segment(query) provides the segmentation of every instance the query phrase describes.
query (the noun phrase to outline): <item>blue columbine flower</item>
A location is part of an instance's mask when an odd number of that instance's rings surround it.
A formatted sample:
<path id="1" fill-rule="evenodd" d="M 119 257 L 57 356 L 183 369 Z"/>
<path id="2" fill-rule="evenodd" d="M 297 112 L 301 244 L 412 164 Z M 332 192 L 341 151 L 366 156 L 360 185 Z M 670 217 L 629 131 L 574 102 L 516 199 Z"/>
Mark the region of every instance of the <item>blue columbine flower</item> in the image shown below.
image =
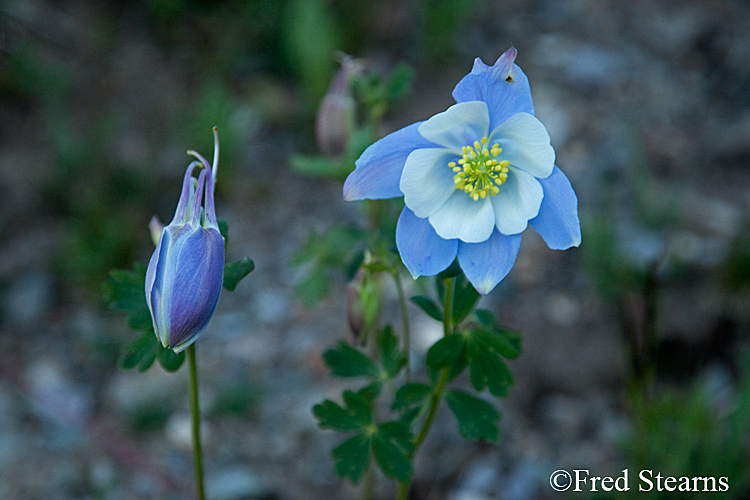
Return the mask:
<path id="1" fill-rule="evenodd" d="M 193 151 L 187 152 L 200 160 L 191 162 L 185 174 L 180 199 L 173 219 L 170 224 L 163 228 L 157 245 L 148 265 L 145 286 L 146 297 L 156 335 L 163 346 L 179 352 L 191 345 L 202 333 L 213 315 L 219 300 L 223 279 L 224 255 L 224 239 L 219 230 L 214 207 L 214 190 L 218 159 L 218 135 L 214 127 L 215 147 L 213 167 L 199 154 Z M 196 182 L 192 174 L 196 167 L 202 168 Z"/>
<path id="2" fill-rule="evenodd" d="M 466 276 L 480 293 L 487 294 L 508 274 L 517 256 L 522 233 L 530 223 L 552 249 L 564 249 L 581 244 L 581 236 L 576 197 L 568 179 L 555 164 L 555 154 L 545 127 L 533 115 L 534 109 L 527 77 L 514 62 L 518 51 L 511 47 L 491 67 L 476 58 L 472 71 L 452 91 L 457 104 L 425 121 L 416 123 L 394 132 L 370 146 L 357 161 L 344 186 L 344 200 L 377 199 L 404 196 L 405 206 L 397 224 L 396 241 L 403 262 L 414 277 L 437 274 L 448 267 L 456 257 Z"/>

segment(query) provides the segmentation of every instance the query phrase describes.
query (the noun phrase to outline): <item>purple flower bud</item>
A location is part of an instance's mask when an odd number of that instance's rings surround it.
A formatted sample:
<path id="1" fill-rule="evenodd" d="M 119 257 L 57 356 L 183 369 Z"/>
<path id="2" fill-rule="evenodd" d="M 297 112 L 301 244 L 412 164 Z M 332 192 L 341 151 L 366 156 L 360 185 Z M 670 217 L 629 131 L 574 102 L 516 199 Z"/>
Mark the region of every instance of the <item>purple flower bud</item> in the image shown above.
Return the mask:
<path id="1" fill-rule="evenodd" d="M 147 303 L 150 311 L 156 336 L 164 347 L 180 352 L 193 343 L 205 329 L 213 314 L 218 303 L 223 281 L 224 253 L 224 239 L 219 230 L 214 207 L 214 190 L 218 157 L 218 134 L 214 127 L 215 147 L 213 169 L 201 155 L 193 151 L 187 152 L 200 160 L 191 162 L 185 173 L 181 195 L 173 220 L 163 229 L 147 269 L 145 289 Z M 196 167 L 201 168 L 197 181 L 192 174 Z"/>
<path id="2" fill-rule="evenodd" d="M 356 125 L 356 104 L 351 91 L 351 81 L 353 77 L 362 71 L 362 63 L 348 56 L 344 56 L 341 68 L 332 81 L 322 102 L 318 109 L 316 120 L 316 135 L 319 148 L 326 156 L 333 157 L 339 156 L 345 151 L 348 140 Z"/>

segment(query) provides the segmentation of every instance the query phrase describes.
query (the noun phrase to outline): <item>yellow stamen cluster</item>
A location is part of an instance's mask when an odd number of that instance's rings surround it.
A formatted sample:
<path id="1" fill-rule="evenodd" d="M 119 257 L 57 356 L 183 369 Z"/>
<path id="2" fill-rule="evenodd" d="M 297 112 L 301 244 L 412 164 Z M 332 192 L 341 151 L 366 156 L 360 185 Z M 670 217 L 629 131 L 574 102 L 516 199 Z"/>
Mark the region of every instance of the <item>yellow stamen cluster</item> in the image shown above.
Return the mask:
<path id="1" fill-rule="evenodd" d="M 498 144 L 494 144 L 491 148 L 487 149 L 488 138 L 484 137 L 479 141 L 475 141 L 473 145 L 462 147 L 463 157 L 456 162 L 449 162 L 448 165 L 456 174 L 453 179 L 455 183 L 455 187 L 469 194 L 474 201 L 498 194 L 499 188 L 507 179 L 509 160 L 498 161 L 496 158 L 502 151 Z"/>

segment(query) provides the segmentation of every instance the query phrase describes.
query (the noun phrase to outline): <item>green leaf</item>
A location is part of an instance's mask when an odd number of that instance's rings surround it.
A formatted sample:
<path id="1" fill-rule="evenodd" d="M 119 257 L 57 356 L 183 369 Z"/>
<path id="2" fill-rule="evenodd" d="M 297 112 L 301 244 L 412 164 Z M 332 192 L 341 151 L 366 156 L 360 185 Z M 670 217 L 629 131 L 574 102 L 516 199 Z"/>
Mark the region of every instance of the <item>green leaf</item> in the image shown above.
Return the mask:
<path id="1" fill-rule="evenodd" d="M 446 393 L 445 398 L 458 423 L 460 433 L 465 439 L 474 440 L 482 440 L 495 443 L 499 440 L 499 434 L 498 423 L 501 417 L 500 413 L 490 403 L 459 390 L 451 390 Z"/>
<path id="2" fill-rule="evenodd" d="M 220 233 L 224 238 L 224 242 L 226 248 L 228 241 L 228 224 L 225 218 L 218 218 L 217 221 L 219 228 Z"/>
<path id="3" fill-rule="evenodd" d="M 398 421 L 411 428 L 416 420 L 420 416 L 422 408 L 420 405 L 416 407 L 411 409 L 406 412 L 400 417 Z"/>
<path id="4" fill-rule="evenodd" d="M 356 271 L 362 258 L 362 247 L 365 234 L 361 228 L 346 226 L 335 226 L 320 234 L 310 234 L 300 249 L 294 253 L 291 259 L 291 264 L 295 266 L 308 265 L 307 275 L 295 286 L 295 294 L 309 306 L 313 305 L 329 294 L 330 286 L 329 270 L 336 269 L 347 274 L 351 274 Z"/>
<path id="5" fill-rule="evenodd" d="M 153 335 L 153 325 L 151 315 L 145 301 L 145 292 L 144 297 L 143 307 L 130 311 L 127 317 L 126 324 L 131 329 L 139 331 L 147 331 Z"/>
<path id="6" fill-rule="evenodd" d="M 366 429 L 373 421 L 370 404 L 360 395 L 351 391 L 345 391 L 344 396 L 345 408 L 332 401 L 326 400 L 321 404 L 313 406 L 313 414 L 318 420 L 319 427 L 322 429 L 331 429 L 344 432 L 349 431 L 357 431 Z"/>
<path id="7" fill-rule="evenodd" d="M 436 370 L 447 366 L 451 366 L 457 363 L 461 357 L 465 355 L 465 338 L 459 334 L 454 334 L 443 338 L 438 341 L 428 350 L 426 358 L 426 363 L 429 368 Z"/>
<path id="8" fill-rule="evenodd" d="M 429 385 L 421 383 L 406 383 L 398 389 L 394 398 L 394 402 L 392 406 L 392 410 L 398 412 L 408 409 L 415 405 L 419 405 L 425 401 L 432 393 L 432 387 Z"/>
<path id="9" fill-rule="evenodd" d="M 398 347 L 398 339 L 392 332 L 391 327 L 386 327 L 379 333 L 377 341 L 381 356 L 382 365 L 385 372 L 389 379 L 396 377 L 406 361 L 404 354 Z"/>
<path id="10" fill-rule="evenodd" d="M 112 270 L 107 280 L 104 284 L 104 293 L 105 299 L 113 309 L 128 311 L 134 311 L 143 308 L 147 310 L 147 306 L 145 296 L 145 284 L 146 266 L 137 263 L 132 270 Z"/>
<path id="11" fill-rule="evenodd" d="M 474 310 L 474 315 L 478 322 L 484 326 L 489 327 L 495 327 L 496 322 L 496 318 L 494 313 L 488 310 L 480 309 Z"/>
<path id="12" fill-rule="evenodd" d="M 387 477 L 395 479 L 403 483 L 409 483 L 413 474 L 413 468 L 408 454 L 414 449 L 409 428 L 401 422 L 393 421 L 379 425 L 377 431 L 372 437 L 372 448 L 375 459 L 379 467 Z"/>
<path id="13" fill-rule="evenodd" d="M 507 359 L 517 359 L 520 354 L 520 337 L 517 332 L 495 328 L 489 330 L 482 329 L 472 330 L 471 334 L 479 341 L 487 346 L 491 350 L 497 353 L 501 356 Z"/>
<path id="14" fill-rule="evenodd" d="M 159 344 L 158 347 L 157 359 L 164 370 L 168 372 L 176 372 L 181 366 L 185 359 L 185 352 L 176 353 L 171 349 L 165 348 Z"/>
<path id="15" fill-rule="evenodd" d="M 425 296 L 415 296 L 410 299 L 424 311 L 427 315 L 436 320 L 442 322 L 444 314 L 441 307 L 434 301 L 430 298 Z"/>
<path id="16" fill-rule="evenodd" d="M 336 463 L 336 470 L 339 477 L 344 478 L 349 478 L 353 484 L 358 484 L 368 467 L 370 460 L 370 452 L 371 438 L 366 434 L 362 433 L 354 436 L 343 442 L 331 451 Z"/>
<path id="17" fill-rule="evenodd" d="M 132 341 L 126 348 L 117 365 L 122 369 L 131 369 L 136 368 L 142 372 L 148 369 L 153 363 L 161 346 L 152 332 L 145 332 Z"/>
<path id="18" fill-rule="evenodd" d="M 374 362 L 363 353 L 345 342 L 341 341 L 337 348 L 328 350 L 323 354 L 324 362 L 331 370 L 332 375 L 343 377 L 357 377 L 366 376 L 377 377 L 379 372 L 377 367 Z"/>
<path id="19" fill-rule="evenodd" d="M 387 82 L 387 97 L 390 102 L 394 102 L 400 100 L 410 92 L 414 75 L 414 70 L 408 63 L 400 62 L 393 70 Z"/>
<path id="20" fill-rule="evenodd" d="M 223 275 L 223 287 L 230 292 L 235 290 L 235 289 L 241 280 L 254 270 L 255 265 L 252 259 L 246 257 L 241 260 L 233 263 L 227 264 L 224 266 Z"/>
<path id="21" fill-rule="evenodd" d="M 481 296 L 474 288 L 462 272 L 456 279 L 454 290 L 453 305 L 453 321 L 454 325 L 458 324 L 466 318 L 473 310 Z"/>
<path id="22" fill-rule="evenodd" d="M 481 391 L 487 386 L 490 392 L 497 397 L 505 397 L 509 386 L 513 384 L 513 379 L 510 371 L 498 354 L 474 332 L 467 333 L 467 357 L 469 368 L 470 380 L 475 390 Z"/>
<path id="23" fill-rule="evenodd" d="M 456 277 L 463 273 L 457 259 L 454 259 L 450 266 L 441 272 L 437 276 L 437 281 L 442 282 L 446 279 Z"/>
<path id="24" fill-rule="evenodd" d="M 289 160 L 289 164 L 292 169 L 298 173 L 311 177 L 323 177 L 336 179 L 344 177 L 349 173 L 349 165 L 343 165 L 341 161 L 319 156 L 311 156 L 293 155 Z"/>

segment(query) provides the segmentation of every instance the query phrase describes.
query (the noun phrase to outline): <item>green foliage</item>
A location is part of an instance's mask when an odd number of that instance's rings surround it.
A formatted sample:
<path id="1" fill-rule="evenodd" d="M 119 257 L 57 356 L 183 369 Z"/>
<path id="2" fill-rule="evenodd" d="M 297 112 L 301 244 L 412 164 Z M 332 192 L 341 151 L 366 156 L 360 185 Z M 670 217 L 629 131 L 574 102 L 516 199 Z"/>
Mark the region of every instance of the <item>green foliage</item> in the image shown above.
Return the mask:
<path id="1" fill-rule="evenodd" d="M 368 393 L 348 391 L 343 392 L 344 407 L 330 400 L 325 400 L 324 402 L 313 407 L 313 414 L 318 420 L 320 428 L 325 429 L 331 429 L 341 431 L 352 431 L 365 430 L 373 424 L 373 420 L 371 404 L 371 399 Z"/>
<path id="2" fill-rule="evenodd" d="M 457 40 L 461 37 L 472 14 L 477 11 L 483 2 L 479 0 L 456 1 L 452 0 L 419 0 L 419 6 L 423 25 L 422 42 L 427 55 L 436 58 L 444 58 L 454 52 Z"/>
<path id="3" fill-rule="evenodd" d="M 379 425 L 372 437 L 372 448 L 375 459 L 380 468 L 386 476 L 397 480 L 403 483 L 408 482 L 413 474 L 413 469 L 410 458 L 410 454 L 414 449 L 414 445 L 411 440 L 411 432 L 405 424 L 395 421 L 391 421 Z"/>
<path id="4" fill-rule="evenodd" d="M 468 366 L 472 386 L 479 392 L 488 387 L 491 394 L 498 397 L 506 397 L 508 388 L 513 384 L 513 379 L 509 369 L 501 358 L 513 359 L 518 356 L 518 352 L 515 348 L 513 341 L 515 337 L 513 333 L 494 327 L 490 329 L 479 327 L 445 337 L 437 342 L 428 350 L 426 362 L 434 377 L 438 370 L 445 368 L 451 369 L 449 379 L 455 378 Z"/>
<path id="5" fill-rule="evenodd" d="M 432 386 L 422 383 L 413 382 L 404 384 L 397 390 L 392 407 L 392 410 L 397 412 L 413 408 L 414 406 L 423 404 L 433 391 Z"/>
<path id="6" fill-rule="evenodd" d="M 358 484 L 369 466 L 370 456 L 371 437 L 365 433 L 359 433 L 348 439 L 333 449 L 332 454 L 335 460 L 337 474 L 342 478 L 349 478 L 353 484 Z"/>
<path id="7" fill-rule="evenodd" d="M 444 313 L 441 307 L 435 301 L 428 297 L 424 296 L 415 296 L 410 299 L 425 312 L 429 316 L 434 319 L 441 322 L 443 321 Z"/>
<path id="8" fill-rule="evenodd" d="M 325 363 L 331 370 L 331 375 L 342 377 L 360 377 L 365 376 L 378 377 L 378 369 L 374 362 L 363 353 L 345 342 L 341 341 L 337 348 L 326 351 L 323 355 Z"/>
<path id="9" fill-rule="evenodd" d="M 364 232 L 359 228 L 348 226 L 335 226 L 321 234 L 310 234 L 304 245 L 292 256 L 291 264 L 297 266 L 304 265 L 308 267 L 307 275 L 295 286 L 295 293 L 306 305 L 311 306 L 321 300 L 328 295 L 330 288 L 330 270 L 335 269 L 345 273 L 349 279 L 353 276 L 363 257 L 363 241 Z"/>
<path id="10" fill-rule="evenodd" d="M 289 63 L 303 88 L 312 102 L 317 102 L 325 93 L 333 64 L 333 56 L 339 44 L 338 27 L 329 8 L 329 3 L 324 0 L 291 0 L 288 4 L 284 14 L 284 21 L 282 25 L 282 44 Z"/>
<path id="11" fill-rule="evenodd" d="M 408 485 L 414 473 L 412 461 L 414 453 L 426 434 L 423 429 L 416 431 L 415 426 L 430 426 L 443 395 L 456 420 L 459 432 L 465 439 L 497 442 L 500 435 L 498 425 L 501 415 L 493 405 L 462 390 L 446 389 L 446 385 L 468 369 L 470 383 L 478 393 L 486 389 L 495 397 L 505 397 L 513 379 L 503 359 L 516 359 L 520 353 L 520 334 L 497 326 L 495 315 L 489 310 L 474 310 L 479 296 L 459 270 L 450 270 L 453 289 L 454 321 L 466 324 L 465 328 L 451 324 L 450 332 L 427 351 L 426 364 L 431 377 L 431 384 L 399 379 L 407 358 L 389 326 L 377 335 L 377 349 L 370 356 L 344 342 L 323 354 L 325 362 L 335 376 L 365 378 L 369 384 L 357 392 L 344 391 L 343 405 L 327 400 L 313 408 L 320 427 L 354 434 L 333 450 L 337 474 L 358 484 L 372 461 L 387 476 Z M 373 409 L 376 399 L 384 393 L 393 394 L 389 409 L 396 417 L 379 424 Z M 438 303 L 426 296 L 418 296 L 411 299 L 432 318 L 441 319 L 444 313 Z M 362 266 L 373 271 L 383 271 L 376 262 Z M 436 292 L 445 300 L 445 287 Z"/>
<path id="12" fill-rule="evenodd" d="M 473 396 L 461 390 L 451 390 L 446 393 L 445 398 L 447 403 L 457 420 L 460 433 L 464 438 L 471 440 L 482 440 L 490 442 L 497 442 L 499 438 L 498 423 L 501 417 L 500 413 L 488 402 Z"/>
<path id="13" fill-rule="evenodd" d="M 722 274 L 723 282 L 726 288 L 731 291 L 737 293 L 747 293 L 750 289 L 750 237 L 746 236 L 749 232 L 745 231 L 734 241 L 729 255 L 723 265 Z"/>
<path id="14" fill-rule="evenodd" d="M 750 431 L 750 358 L 745 357 L 740 382 L 731 401 L 726 403 L 727 410 L 720 409 L 712 392 L 702 384 L 697 383 L 683 391 L 665 389 L 646 404 L 637 406 L 634 411 L 632 429 L 621 443 L 627 465 L 633 470 L 648 469 L 661 472 L 662 476 L 687 477 L 727 477 L 730 487 L 728 492 L 711 492 L 710 496 L 718 498 L 745 498 L 750 484 L 750 455 L 746 446 Z M 647 492 L 638 492 L 637 498 L 672 498 L 668 492 L 654 490 Z M 705 498 L 706 493 L 700 492 L 680 492 L 680 498 L 696 499 Z"/>
<path id="15" fill-rule="evenodd" d="M 223 274 L 223 287 L 230 292 L 234 290 L 241 280 L 254 270 L 255 266 L 253 260 L 247 257 L 245 257 L 239 261 L 229 264 L 225 264 Z"/>

